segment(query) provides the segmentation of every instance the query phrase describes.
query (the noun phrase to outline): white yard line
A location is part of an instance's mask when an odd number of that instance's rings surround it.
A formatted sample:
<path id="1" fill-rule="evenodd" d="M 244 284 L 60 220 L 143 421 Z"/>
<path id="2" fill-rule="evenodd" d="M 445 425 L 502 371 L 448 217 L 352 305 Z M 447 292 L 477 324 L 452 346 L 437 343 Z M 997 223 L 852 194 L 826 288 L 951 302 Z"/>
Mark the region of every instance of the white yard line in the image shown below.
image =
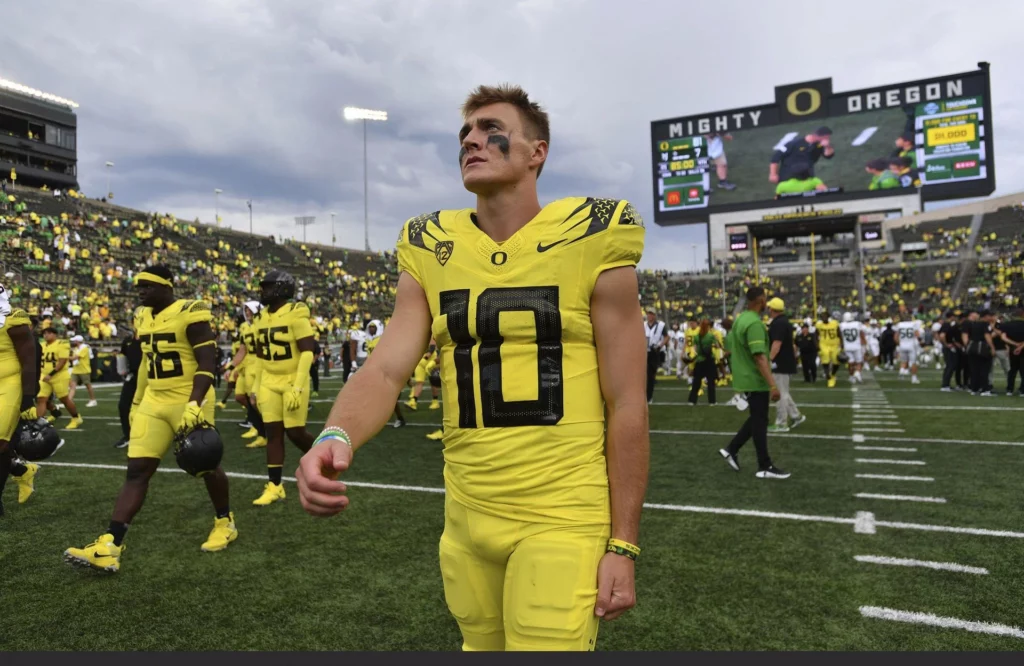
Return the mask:
<path id="1" fill-rule="evenodd" d="M 933 482 L 936 480 L 932 477 L 895 475 L 879 474 L 856 474 L 855 478 L 882 480 L 905 481 Z"/>
<path id="2" fill-rule="evenodd" d="M 773 437 L 801 439 L 812 439 L 863 442 L 864 441 L 876 441 L 890 443 L 900 442 L 905 443 L 927 443 L 1024 447 L 1024 441 L 998 441 L 900 437 L 884 436 L 886 437 L 861 435 L 855 433 L 851 436 L 845 435 L 823 435 L 801 434 L 791 432 L 773 435 Z M 689 435 L 733 437 L 736 431 L 699 431 L 677 430 L 649 430 L 650 434 L 657 435 Z M 438 428 L 439 424 L 410 423 L 407 425 Z"/>
<path id="3" fill-rule="evenodd" d="M 862 499 L 875 499 L 893 501 L 905 501 L 927 503 L 935 503 L 944 504 L 948 502 L 945 498 L 930 497 L 909 495 L 893 495 L 870 493 L 858 493 L 853 496 Z"/>
<path id="4" fill-rule="evenodd" d="M 890 432 L 901 433 L 905 432 L 905 429 L 899 428 L 871 428 L 854 425 L 853 427 L 853 431 L 862 433 L 869 432 Z"/>
<path id="5" fill-rule="evenodd" d="M 884 459 L 876 459 L 856 458 L 855 462 L 863 464 L 884 464 L 907 465 L 914 465 L 923 466 L 927 464 L 924 461 L 908 460 Z"/>
<path id="6" fill-rule="evenodd" d="M 665 504 L 645 503 L 645 509 L 735 516 L 823 523 L 856 525 L 859 518 L 851 518 L 792 513 L 773 512 L 757 510 Z M 1024 532 L 1017 532 L 979 528 L 881 521 L 875 521 L 874 526 L 897 529 L 938 532 L 1024 539 Z M 367 488 L 444 494 L 444 488 L 345 481 L 346 485 Z M 51 462 L 42 462 L 43 467 L 61 467 L 124 471 L 127 467 L 119 465 Z M 259 480 L 266 480 L 264 475 L 226 472 L 229 477 Z M 167 467 L 156 470 L 162 473 L 184 473 L 180 469 Z M 285 481 L 294 482 L 293 477 L 283 477 Z"/>
<path id="7" fill-rule="evenodd" d="M 991 634 L 1024 639 L 1024 630 L 1013 626 L 985 622 L 964 620 L 951 617 L 944 617 L 926 613 L 891 609 L 882 607 L 862 606 L 859 610 L 864 617 L 907 623 L 965 630 L 969 632 Z"/>
<path id="8" fill-rule="evenodd" d="M 880 451 L 903 452 L 917 452 L 918 448 L 906 447 L 896 447 L 874 446 L 855 446 L 854 450 L 871 451 Z"/>
<path id="9" fill-rule="evenodd" d="M 857 562 L 883 565 L 927 568 L 938 570 L 979 575 L 989 575 L 989 570 L 985 568 L 945 562 L 925 561 L 920 560 L 868 555 L 858 555 L 853 557 Z"/>

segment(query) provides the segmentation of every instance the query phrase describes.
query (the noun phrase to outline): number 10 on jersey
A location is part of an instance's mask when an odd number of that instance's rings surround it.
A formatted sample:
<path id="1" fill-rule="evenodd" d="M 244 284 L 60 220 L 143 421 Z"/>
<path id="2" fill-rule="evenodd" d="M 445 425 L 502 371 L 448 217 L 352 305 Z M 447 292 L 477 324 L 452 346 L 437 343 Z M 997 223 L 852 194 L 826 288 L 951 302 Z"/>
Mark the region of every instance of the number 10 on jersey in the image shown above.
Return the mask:
<path id="1" fill-rule="evenodd" d="M 440 295 L 440 312 L 446 316 L 448 332 L 456 347 L 453 354 L 460 428 L 481 427 L 477 422 L 474 371 L 473 349 L 479 345 L 477 356 L 483 427 L 547 426 L 558 424 L 564 413 L 563 390 L 562 330 L 558 286 L 533 287 L 490 288 L 483 291 L 476 300 L 476 336 L 470 332 L 470 289 L 444 291 Z M 503 395 L 503 377 L 501 349 L 505 339 L 500 330 L 500 316 L 501 312 L 530 312 L 534 315 L 537 356 L 537 400 L 505 401 Z"/>

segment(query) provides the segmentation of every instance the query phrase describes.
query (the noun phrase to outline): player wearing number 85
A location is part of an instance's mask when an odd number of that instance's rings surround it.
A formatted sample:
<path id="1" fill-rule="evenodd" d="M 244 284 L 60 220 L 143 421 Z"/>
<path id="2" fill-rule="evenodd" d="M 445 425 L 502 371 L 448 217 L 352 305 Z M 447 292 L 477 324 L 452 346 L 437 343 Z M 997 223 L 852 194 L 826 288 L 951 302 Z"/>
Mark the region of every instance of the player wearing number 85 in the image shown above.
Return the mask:
<path id="1" fill-rule="evenodd" d="M 130 415 L 130 435 L 126 478 L 116 501 L 108 531 L 86 547 L 65 550 L 65 560 L 72 564 L 110 572 L 118 571 L 125 546 L 123 542 L 129 525 L 142 506 L 148 490 L 148 484 L 177 434 L 190 431 L 203 422 L 214 423 L 214 402 L 215 337 L 210 324 L 212 318 L 209 304 L 203 301 L 175 299 L 173 293 L 173 275 L 166 266 L 157 265 L 137 274 L 134 281 L 142 304 L 135 312 L 134 326 L 143 355 Z M 222 550 L 238 536 L 229 507 L 228 479 L 218 466 L 202 475 L 215 510 L 214 528 L 200 548 L 207 552 Z"/>
<path id="2" fill-rule="evenodd" d="M 303 459 L 297 474 L 303 506 L 313 515 L 332 516 L 348 506 L 344 484 L 333 479 L 352 464 L 353 453 L 382 428 L 433 334 L 439 351 L 444 403 L 445 527 L 440 542 L 440 561 L 447 605 L 461 628 L 464 650 L 593 650 L 600 619 L 613 620 L 635 604 L 634 567 L 640 513 L 646 488 L 649 453 L 644 341 L 635 268 L 643 250 L 644 228 L 634 206 L 622 200 L 573 197 L 540 206 L 536 182 L 548 155 L 548 115 L 517 86 L 482 87 L 474 91 L 464 104 L 458 159 L 465 188 L 477 196 L 476 209 L 438 211 L 413 218 L 403 226 L 397 245 L 400 274 L 394 314 L 375 352 L 339 395 L 317 444 Z"/>

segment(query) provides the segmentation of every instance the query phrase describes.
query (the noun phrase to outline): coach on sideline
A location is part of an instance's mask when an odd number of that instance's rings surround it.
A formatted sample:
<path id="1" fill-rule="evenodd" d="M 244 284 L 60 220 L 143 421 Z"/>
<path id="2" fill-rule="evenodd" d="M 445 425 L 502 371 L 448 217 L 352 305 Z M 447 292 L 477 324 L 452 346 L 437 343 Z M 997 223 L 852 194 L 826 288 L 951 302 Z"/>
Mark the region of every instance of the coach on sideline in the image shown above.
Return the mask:
<path id="1" fill-rule="evenodd" d="M 785 306 L 782 298 L 774 297 L 766 303 L 771 321 L 768 328 L 770 343 L 770 355 L 775 383 L 779 390 L 780 396 L 777 406 L 776 424 L 768 429 L 772 432 L 786 432 L 804 422 L 806 418 L 800 412 L 790 393 L 791 375 L 796 374 L 796 354 L 794 340 L 794 329 L 789 319 L 784 313 Z"/>
<path id="2" fill-rule="evenodd" d="M 753 286 L 746 291 L 747 307 L 737 318 L 730 332 L 726 345 L 730 355 L 734 392 L 743 394 L 749 406 L 749 415 L 727 448 L 718 451 L 735 471 L 740 471 L 737 455 L 741 447 L 752 438 L 757 453 L 758 467 L 757 477 L 768 479 L 786 479 L 791 475 L 774 466 L 769 455 L 767 445 L 767 432 L 770 402 L 779 399 L 779 391 L 773 378 L 768 357 L 769 347 L 767 330 L 760 316 L 767 304 L 764 288 Z"/>
<path id="3" fill-rule="evenodd" d="M 662 365 L 669 338 L 665 323 L 657 318 L 657 311 L 653 308 L 648 308 L 644 330 L 647 341 L 647 394 L 648 404 L 652 403 L 658 368 Z"/>

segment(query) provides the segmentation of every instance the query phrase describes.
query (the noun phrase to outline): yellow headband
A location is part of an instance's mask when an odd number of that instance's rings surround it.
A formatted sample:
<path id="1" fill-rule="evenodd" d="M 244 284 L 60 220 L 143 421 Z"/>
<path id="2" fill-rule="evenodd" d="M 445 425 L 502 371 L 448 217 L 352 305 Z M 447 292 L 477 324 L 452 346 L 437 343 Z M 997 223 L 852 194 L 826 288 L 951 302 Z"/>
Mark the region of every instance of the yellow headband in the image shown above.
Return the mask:
<path id="1" fill-rule="evenodd" d="M 153 273 L 144 270 L 136 275 L 134 280 L 136 285 L 141 281 L 147 281 L 173 288 L 173 283 L 166 279 Z"/>

